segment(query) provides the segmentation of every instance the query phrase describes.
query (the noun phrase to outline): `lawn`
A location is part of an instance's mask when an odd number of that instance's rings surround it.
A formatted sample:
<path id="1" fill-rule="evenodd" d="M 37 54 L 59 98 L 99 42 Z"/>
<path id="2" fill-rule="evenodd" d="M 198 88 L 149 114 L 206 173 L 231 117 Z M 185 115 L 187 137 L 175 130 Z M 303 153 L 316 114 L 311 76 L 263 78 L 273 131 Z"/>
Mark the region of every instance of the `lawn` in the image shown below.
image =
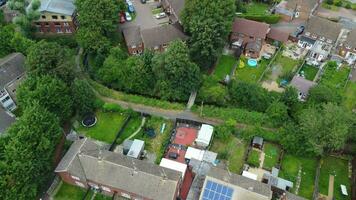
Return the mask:
<path id="1" fill-rule="evenodd" d="M 356 83 L 350 81 L 347 86 L 345 92 L 344 104 L 347 108 L 351 110 L 356 109 Z"/>
<path id="2" fill-rule="evenodd" d="M 338 200 L 351 200 L 351 182 L 349 176 L 348 160 L 346 159 L 342 159 L 330 156 L 327 157 L 323 158 L 322 157 L 322 162 L 320 174 L 319 185 L 320 193 L 327 195 L 328 191 L 329 175 L 333 175 L 335 176 L 334 183 L 334 197 Z M 340 187 L 341 183 L 347 187 L 348 193 L 349 195 L 346 197 L 342 195 Z"/>
<path id="3" fill-rule="evenodd" d="M 152 117 L 148 118 L 146 122 L 145 127 L 149 128 L 153 128 L 156 134 L 155 138 L 150 138 L 146 135 L 144 131 L 142 131 L 134 138 L 136 139 L 140 139 L 145 141 L 145 149 L 150 152 L 156 154 L 156 163 L 159 163 L 162 157 L 163 157 L 164 149 L 166 143 L 169 142 L 170 136 L 171 131 L 173 127 L 173 121 L 167 120 L 162 118 L 152 116 Z M 161 129 L 163 125 L 165 123 L 165 127 L 163 133 L 161 133 Z"/>
<path id="4" fill-rule="evenodd" d="M 308 80 L 313 81 L 319 69 L 316 67 L 310 65 L 304 64 L 300 70 L 299 73 L 301 76 L 304 73 L 305 78 Z"/>
<path id="5" fill-rule="evenodd" d="M 112 143 L 115 138 L 118 131 L 121 127 L 126 117 L 127 116 L 123 114 L 118 112 L 107 112 L 100 111 L 96 112 L 97 121 L 96 125 L 90 128 L 83 127 L 81 124 L 77 130 L 78 132 L 87 136 L 88 137 L 108 143 Z"/>
<path id="6" fill-rule="evenodd" d="M 320 84 L 323 84 L 332 88 L 343 89 L 346 82 L 348 78 L 349 73 L 351 69 L 346 65 L 344 65 L 338 69 L 331 66 L 327 66 L 323 74 L 321 79 Z"/>
<path id="7" fill-rule="evenodd" d="M 279 53 L 270 68 L 267 74 L 269 74 L 267 78 L 269 80 L 281 82 L 282 76 L 287 74 L 291 73 L 297 69 L 299 62 L 299 60 L 295 60 L 291 58 L 283 56 L 282 53 Z"/>
<path id="8" fill-rule="evenodd" d="M 271 60 L 262 59 L 259 61 L 257 67 L 249 67 L 247 64 L 247 60 L 245 57 L 241 57 L 242 60 L 245 64 L 243 68 L 241 68 L 237 67 L 236 71 L 236 75 L 237 79 L 247 82 L 258 82 L 259 79 L 266 68 L 270 61 Z"/>
<path id="9" fill-rule="evenodd" d="M 82 188 L 76 186 L 70 185 L 66 183 L 65 184 L 64 181 L 59 190 L 54 197 L 54 200 L 82 200 L 86 192 L 86 190 Z"/>
<path id="10" fill-rule="evenodd" d="M 138 116 L 132 116 L 130 120 L 121 134 L 117 140 L 117 144 L 121 144 L 124 140 L 130 136 L 140 127 L 142 120 L 142 118 Z"/>
<path id="11" fill-rule="evenodd" d="M 237 60 L 235 57 L 228 55 L 222 55 L 219 60 L 219 62 L 216 67 L 214 73 L 219 79 L 223 80 L 226 76 L 227 75 L 229 75 L 233 67 L 237 62 Z"/>
<path id="12" fill-rule="evenodd" d="M 299 169 L 302 169 L 300 187 L 299 189 L 298 194 L 299 195 L 308 199 L 312 199 L 314 188 L 315 174 L 317 166 L 317 160 L 313 158 L 302 157 L 298 157 L 290 154 L 285 154 L 283 157 L 281 165 L 281 170 L 279 174 L 279 176 L 287 180 L 289 180 L 293 182 L 295 186 L 297 180 Z M 295 193 L 295 187 L 294 187 L 291 192 Z"/>
<path id="13" fill-rule="evenodd" d="M 270 143 L 266 143 L 264 144 L 264 148 L 263 150 L 265 154 L 265 160 L 264 158 L 263 168 L 269 170 L 270 170 L 277 165 L 280 153 L 280 149 L 277 145 Z"/>
<path id="14" fill-rule="evenodd" d="M 244 6 L 246 10 L 246 14 L 250 14 L 259 15 L 266 14 L 268 11 L 269 5 L 264 3 L 254 2 L 250 2 L 252 3 L 244 4 Z"/>
<path id="15" fill-rule="evenodd" d="M 254 167 L 259 167 L 260 165 L 260 155 L 261 153 L 255 149 L 252 149 L 248 157 L 247 162 L 250 165 Z"/>
<path id="16" fill-rule="evenodd" d="M 228 163 L 229 170 L 234 173 L 240 173 L 242 169 L 244 162 L 244 156 L 246 152 L 247 148 L 247 144 L 237 138 L 233 136 L 232 136 L 226 141 L 220 140 L 216 138 L 213 141 L 213 143 L 210 149 L 210 151 L 212 151 L 218 153 L 218 159 L 226 160 Z"/>

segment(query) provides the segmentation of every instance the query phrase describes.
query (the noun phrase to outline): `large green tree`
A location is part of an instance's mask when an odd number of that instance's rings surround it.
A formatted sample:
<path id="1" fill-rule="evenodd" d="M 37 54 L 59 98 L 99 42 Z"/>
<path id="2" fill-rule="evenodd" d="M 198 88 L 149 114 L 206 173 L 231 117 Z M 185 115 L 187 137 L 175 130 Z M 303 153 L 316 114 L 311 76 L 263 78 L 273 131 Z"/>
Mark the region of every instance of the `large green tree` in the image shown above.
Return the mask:
<path id="1" fill-rule="evenodd" d="M 233 0 L 216 1 L 206 0 L 186 0 L 184 9 L 182 15 L 182 20 L 184 28 L 191 36 L 189 43 L 190 54 L 194 62 L 195 62 L 201 67 L 206 69 L 212 66 L 220 53 L 226 41 L 227 37 L 231 30 L 232 23 L 235 13 L 235 1 Z"/>
<path id="2" fill-rule="evenodd" d="M 331 102 L 332 103 L 340 104 L 342 101 L 342 97 L 337 89 L 328 87 L 328 86 L 321 84 L 318 85 L 310 89 L 309 93 L 308 102 L 314 104 L 319 104 Z"/>
<path id="3" fill-rule="evenodd" d="M 77 111 L 80 115 L 82 115 L 93 112 L 95 108 L 95 94 L 88 82 L 86 80 L 76 79 L 75 79 L 72 86 L 72 95 L 73 101 Z"/>
<path id="4" fill-rule="evenodd" d="M 180 100 L 186 100 L 189 96 L 192 91 L 196 91 L 200 84 L 201 79 L 199 67 L 194 63 L 190 61 L 188 53 L 188 49 L 185 43 L 181 41 L 175 41 L 169 44 L 168 50 L 163 53 L 156 55 L 153 61 L 153 70 L 157 79 L 156 87 L 155 89 L 157 94 L 161 97 L 165 99 Z"/>
<path id="5" fill-rule="evenodd" d="M 61 133 L 61 129 L 57 117 L 48 111 L 37 103 L 34 103 L 33 105 L 25 109 L 22 116 L 8 130 L 8 136 L 4 138 L 0 138 L 0 146 L 0 153 L 1 157 L 0 162 L 0 199 L 15 200 L 25 200 L 38 198 L 39 193 L 48 180 L 49 176 L 53 170 L 53 159 L 55 147 L 59 140 Z"/>
<path id="6" fill-rule="evenodd" d="M 289 120 L 288 111 L 288 107 L 283 103 L 278 101 L 274 101 L 274 102 L 270 104 L 266 111 L 266 112 L 274 125 L 281 125 L 287 121 Z"/>
<path id="7" fill-rule="evenodd" d="M 22 33 L 26 35 L 30 35 L 32 30 L 32 24 L 31 24 L 34 20 L 39 19 L 40 15 L 39 11 L 38 10 L 41 4 L 42 3 L 38 0 L 34 0 L 29 3 L 29 1 L 23 0 L 10 0 L 8 3 L 9 8 L 17 12 L 17 15 L 14 19 L 14 23 L 18 25 L 21 29 Z"/>
<path id="8" fill-rule="evenodd" d="M 37 103 L 56 115 L 60 120 L 62 122 L 69 119 L 72 113 L 72 108 L 73 104 L 70 91 L 68 87 L 64 82 L 57 78 L 49 76 L 30 76 L 21 84 L 17 92 L 17 96 L 19 104 L 22 108 L 29 107 L 36 103 Z"/>
<path id="9" fill-rule="evenodd" d="M 7 26 L 0 26 L 0 58 L 5 56 L 10 53 L 13 52 L 13 48 L 11 44 L 11 41 L 14 36 L 15 30 L 14 26 L 9 25 Z"/>

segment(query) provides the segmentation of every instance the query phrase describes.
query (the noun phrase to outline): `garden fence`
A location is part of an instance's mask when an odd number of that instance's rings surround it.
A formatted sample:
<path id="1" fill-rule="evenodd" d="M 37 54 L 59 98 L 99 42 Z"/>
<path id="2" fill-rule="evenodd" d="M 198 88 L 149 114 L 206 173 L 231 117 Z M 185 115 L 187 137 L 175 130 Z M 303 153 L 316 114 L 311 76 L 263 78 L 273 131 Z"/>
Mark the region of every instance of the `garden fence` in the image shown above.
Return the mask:
<path id="1" fill-rule="evenodd" d="M 318 158 L 318 167 L 316 168 L 316 172 L 314 184 L 315 188 L 314 186 L 313 198 L 311 199 L 316 200 L 317 200 L 319 195 L 319 181 L 321 166 L 321 158 Z"/>

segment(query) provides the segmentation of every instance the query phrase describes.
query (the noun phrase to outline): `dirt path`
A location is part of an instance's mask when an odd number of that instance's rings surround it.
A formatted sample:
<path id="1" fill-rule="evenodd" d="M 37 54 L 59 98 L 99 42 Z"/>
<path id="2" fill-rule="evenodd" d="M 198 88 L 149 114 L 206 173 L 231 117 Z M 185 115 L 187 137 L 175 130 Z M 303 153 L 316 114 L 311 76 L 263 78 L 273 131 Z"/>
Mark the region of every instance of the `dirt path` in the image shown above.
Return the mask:
<path id="1" fill-rule="evenodd" d="M 334 187 L 334 177 L 335 176 L 331 175 L 329 177 L 329 181 L 328 196 L 328 200 L 332 200 L 333 199 Z"/>
<path id="2" fill-rule="evenodd" d="M 146 117 L 143 117 L 141 123 L 140 127 L 131 135 L 126 139 L 129 140 L 134 137 L 140 132 L 146 121 Z"/>

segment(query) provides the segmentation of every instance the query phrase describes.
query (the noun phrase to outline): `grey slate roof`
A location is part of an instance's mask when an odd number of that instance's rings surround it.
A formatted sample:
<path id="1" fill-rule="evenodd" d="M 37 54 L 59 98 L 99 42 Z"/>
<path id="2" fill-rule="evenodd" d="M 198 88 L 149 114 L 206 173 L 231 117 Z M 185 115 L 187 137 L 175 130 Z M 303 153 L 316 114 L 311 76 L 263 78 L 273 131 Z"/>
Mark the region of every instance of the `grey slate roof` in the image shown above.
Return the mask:
<path id="1" fill-rule="evenodd" d="M 185 2 L 185 0 L 164 0 L 163 3 L 170 5 L 171 8 L 175 14 L 178 19 L 180 19 L 180 17 L 181 13 L 184 8 Z"/>
<path id="2" fill-rule="evenodd" d="M 208 173 L 207 176 L 213 177 L 214 178 L 240 187 L 255 193 L 257 193 L 263 196 L 270 197 L 271 197 L 272 193 L 270 185 L 265 184 L 261 182 L 239 175 L 230 173 L 224 170 L 214 167 L 212 167 Z"/>
<path id="3" fill-rule="evenodd" d="M 128 47 L 136 45 L 136 46 L 142 43 L 141 33 L 140 28 L 139 26 L 130 26 L 132 27 L 127 27 L 127 28 L 123 30 L 123 34 L 125 39 L 126 44 Z"/>
<path id="4" fill-rule="evenodd" d="M 1 107 L 0 108 L 0 135 L 4 133 L 11 124 L 15 122 L 15 118 L 11 116 Z"/>
<path id="5" fill-rule="evenodd" d="M 25 64 L 25 58 L 23 54 L 19 53 L 13 53 L 1 59 L 0 60 L 0 89 L 4 88 L 4 86 L 20 76 L 25 73 L 24 62 Z"/>
<path id="6" fill-rule="evenodd" d="M 39 9 L 40 12 L 45 12 L 43 11 L 49 12 L 67 15 L 71 15 L 74 13 L 75 9 L 74 0 L 41 0 L 41 5 Z"/>
<path id="7" fill-rule="evenodd" d="M 291 193 L 290 192 L 286 192 L 286 200 L 308 200 L 304 198 Z"/>
<path id="8" fill-rule="evenodd" d="M 283 179 L 279 177 L 273 176 L 272 174 L 268 173 L 264 173 L 263 178 L 263 179 L 267 179 L 268 180 L 268 184 L 269 184 L 282 190 L 286 190 L 288 188 L 286 187 L 292 188 L 293 187 L 293 183 L 290 181 Z"/>
<path id="9" fill-rule="evenodd" d="M 312 81 L 311 81 L 299 76 L 294 76 L 291 82 L 291 85 L 296 88 L 299 92 L 301 92 L 306 95 L 308 95 L 310 89 L 316 85 L 316 83 Z"/>
<path id="10" fill-rule="evenodd" d="M 253 144 L 256 144 L 263 145 L 263 138 L 256 136 L 253 138 Z"/>
<path id="11" fill-rule="evenodd" d="M 164 200 L 173 199 L 181 177 L 180 172 L 168 169 L 143 161 L 131 158 L 118 153 L 111 152 L 107 150 L 103 149 L 101 145 L 90 139 L 86 138 L 75 141 L 73 144 L 56 168 L 55 172 L 67 172 L 72 175 L 76 176 L 83 180 L 89 180 L 107 186 L 120 189 L 151 199 L 160 199 Z"/>
<path id="12" fill-rule="evenodd" d="M 323 18 L 315 16 L 313 16 L 308 20 L 307 25 L 305 31 L 305 32 L 309 32 L 313 34 L 313 33 L 317 35 L 325 37 L 326 39 L 330 39 L 334 41 L 334 43 L 337 39 L 340 33 L 342 26 L 339 24 Z"/>
<path id="13" fill-rule="evenodd" d="M 175 40 L 181 39 L 182 40 L 186 40 L 189 38 L 184 33 L 174 26 L 172 25 L 165 25 L 161 26 L 155 27 L 151 29 L 146 29 L 141 31 L 142 40 L 143 40 L 145 48 L 154 48 L 155 46 L 159 46 L 165 44 L 167 44 Z"/>
<path id="14" fill-rule="evenodd" d="M 353 48 L 356 48 L 356 29 L 354 29 L 349 32 L 347 37 L 345 43 L 346 44 Z"/>

